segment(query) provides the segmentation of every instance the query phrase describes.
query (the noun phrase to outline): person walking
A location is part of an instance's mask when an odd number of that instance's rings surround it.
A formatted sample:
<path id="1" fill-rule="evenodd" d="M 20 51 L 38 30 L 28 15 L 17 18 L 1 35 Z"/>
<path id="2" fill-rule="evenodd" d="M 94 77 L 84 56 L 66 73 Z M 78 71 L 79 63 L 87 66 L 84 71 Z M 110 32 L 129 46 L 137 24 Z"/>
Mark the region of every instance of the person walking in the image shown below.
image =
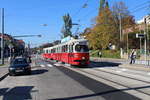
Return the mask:
<path id="1" fill-rule="evenodd" d="M 99 50 L 98 54 L 101 59 L 102 56 L 102 52 L 100 51 Z"/>
<path id="2" fill-rule="evenodd" d="M 131 59 L 130 64 L 134 64 L 135 63 L 136 55 L 136 51 L 133 49 L 130 56 Z"/>

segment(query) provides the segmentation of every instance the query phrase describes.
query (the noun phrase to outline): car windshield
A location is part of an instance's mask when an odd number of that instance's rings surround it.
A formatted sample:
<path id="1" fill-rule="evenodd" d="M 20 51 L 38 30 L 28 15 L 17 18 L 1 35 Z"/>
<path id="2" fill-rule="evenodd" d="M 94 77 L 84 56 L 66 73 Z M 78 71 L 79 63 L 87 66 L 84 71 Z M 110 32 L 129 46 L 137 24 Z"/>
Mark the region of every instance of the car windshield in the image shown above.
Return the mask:
<path id="1" fill-rule="evenodd" d="M 24 58 L 17 58 L 19 59 L 15 59 L 12 63 L 13 65 L 20 64 L 27 64 L 27 60 Z"/>
<path id="2" fill-rule="evenodd" d="M 75 51 L 78 52 L 88 52 L 89 50 L 87 45 L 76 45 L 75 47 Z"/>

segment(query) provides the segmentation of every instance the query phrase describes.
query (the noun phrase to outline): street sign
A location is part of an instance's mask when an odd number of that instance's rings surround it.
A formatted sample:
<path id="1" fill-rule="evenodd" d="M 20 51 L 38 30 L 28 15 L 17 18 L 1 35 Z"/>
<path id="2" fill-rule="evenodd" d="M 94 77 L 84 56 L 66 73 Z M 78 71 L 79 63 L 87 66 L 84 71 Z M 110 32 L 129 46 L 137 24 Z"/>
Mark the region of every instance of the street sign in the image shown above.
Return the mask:
<path id="1" fill-rule="evenodd" d="M 136 36 L 136 38 L 144 38 L 145 36 L 145 34 L 141 34 L 137 33 Z"/>

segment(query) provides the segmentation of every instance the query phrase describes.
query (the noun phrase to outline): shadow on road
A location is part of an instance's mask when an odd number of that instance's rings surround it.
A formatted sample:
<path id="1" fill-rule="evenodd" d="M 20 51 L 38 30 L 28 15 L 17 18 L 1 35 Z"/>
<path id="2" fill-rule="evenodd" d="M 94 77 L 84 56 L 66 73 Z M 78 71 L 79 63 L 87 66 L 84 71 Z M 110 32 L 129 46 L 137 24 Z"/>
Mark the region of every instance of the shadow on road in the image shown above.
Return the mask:
<path id="1" fill-rule="evenodd" d="M 33 90 L 35 91 L 31 90 L 35 87 L 33 86 L 17 86 L 19 87 L 9 88 L 1 88 L 0 91 L 0 95 L 2 98 L 2 100 L 28 100 L 32 99 L 31 93 L 36 92 L 38 92 L 38 90 Z"/>
<path id="2" fill-rule="evenodd" d="M 32 70 L 31 75 L 34 75 L 43 74 L 49 71 L 46 69 L 38 69 L 36 70 Z"/>
<path id="3" fill-rule="evenodd" d="M 101 67 L 118 67 L 121 63 L 110 62 L 100 61 L 102 62 L 90 61 L 90 65 L 89 66 L 90 68 Z"/>
<path id="4" fill-rule="evenodd" d="M 100 96 L 104 97 L 105 98 L 109 98 L 109 100 L 115 100 L 115 98 L 111 98 L 110 99 L 111 95 L 116 95 L 116 99 L 118 96 L 122 97 L 123 96 L 127 98 L 123 98 L 120 100 L 134 100 L 132 99 L 137 100 L 142 100 L 138 98 L 133 96 L 126 93 L 122 94 L 121 92 L 127 91 L 130 90 L 134 90 L 143 89 L 150 88 L 150 86 L 143 86 L 141 87 L 128 88 L 122 89 L 116 89 L 112 90 L 104 91 L 97 93 L 90 94 L 78 96 L 70 97 L 62 98 L 48 99 L 49 100 L 70 100 L 83 99 L 91 97 Z"/>
<path id="5" fill-rule="evenodd" d="M 31 76 L 32 75 L 36 75 L 43 74 L 49 71 L 46 69 L 38 69 L 36 70 L 32 70 L 30 75 L 29 75 L 30 74 L 20 73 L 18 73 L 14 76 L 29 76 L 27 75 Z"/>

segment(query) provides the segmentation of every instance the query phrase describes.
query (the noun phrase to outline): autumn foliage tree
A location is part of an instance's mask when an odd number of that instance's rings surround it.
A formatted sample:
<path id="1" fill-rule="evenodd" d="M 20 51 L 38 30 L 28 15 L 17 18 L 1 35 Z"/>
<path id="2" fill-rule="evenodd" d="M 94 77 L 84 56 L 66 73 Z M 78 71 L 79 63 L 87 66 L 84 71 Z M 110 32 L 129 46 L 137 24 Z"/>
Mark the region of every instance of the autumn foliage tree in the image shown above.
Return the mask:
<path id="1" fill-rule="evenodd" d="M 120 19 L 122 23 L 122 31 L 125 27 L 126 28 L 135 24 L 135 22 L 133 16 L 131 16 L 127 8 L 123 2 L 116 2 L 110 10 L 110 8 L 107 1 L 106 0 L 102 0 L 101 2 L 100 0 L 100 5 L 102 5 L 102 7 L 100 7 L 100 10 L 98 16 L 96 17 L 95 26 L 94 24 L 90 30 L 86 35 L 86 36 L 89 41 L 89 46 L 94 49 L 106 49 L 108 47 L 109 43 L 116 45 L 119 49 L 120 43 L 120 28 L 119 30 L 120 22 L 119 23 Z"/>
<path id="2" fill-rule="evenodd" d="M 99 16 L 97 16 L 96 21 L 96 23 L 91 30 L 91 33 L 87 35 L 87 37 L 90 43 L 90 47 L 92 47 L 94 49 L 105 49 L 107 48 L 109 43 L 111 42 L 115 42 L 117 40 L 115 40 L 116 38 L 115 37 L 116 27 L 114 27 L 114 23 L 115 25 L 113 18 L 112 13 L 108 6 L 105 6 L 105 8 L 102 8 L 104 9 L 100 11 Z"/>

